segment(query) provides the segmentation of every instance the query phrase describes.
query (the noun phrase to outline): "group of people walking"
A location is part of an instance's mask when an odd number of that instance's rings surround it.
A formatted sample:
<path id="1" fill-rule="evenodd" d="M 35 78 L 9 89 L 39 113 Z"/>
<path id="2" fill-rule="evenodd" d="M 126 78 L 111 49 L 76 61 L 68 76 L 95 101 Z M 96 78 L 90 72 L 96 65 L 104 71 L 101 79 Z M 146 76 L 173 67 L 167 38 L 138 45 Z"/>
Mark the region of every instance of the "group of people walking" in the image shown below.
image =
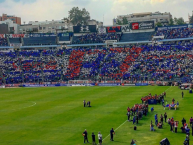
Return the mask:
<path id="1" fill-rule="evenodd" d="M 85 99 L 83 102 L 84 107 L 91 107 L 90 103 L 91 105 L 91 103 L 89 100 L 87 103 Z"/>
<path id="2" fill-rule="evenodd" d="M 84 143 L 89 143 L 88 138 L 88 133 L 86 129 L 85 130 L 82 135 L 83 135 L 84 139 Z M 113 140 L 115 132 L 113 128 L 110 130 L 110 140 L 113 141 L 114 141 L 114 138 Z M 98 132 L 98 139 L 99 145 L 102 145 L 102 136 L 101 132 Z M 93 131 L 91 136 L 92 138 L 92 144 L 95 145 L 96 145 L 95 135 Z"/>

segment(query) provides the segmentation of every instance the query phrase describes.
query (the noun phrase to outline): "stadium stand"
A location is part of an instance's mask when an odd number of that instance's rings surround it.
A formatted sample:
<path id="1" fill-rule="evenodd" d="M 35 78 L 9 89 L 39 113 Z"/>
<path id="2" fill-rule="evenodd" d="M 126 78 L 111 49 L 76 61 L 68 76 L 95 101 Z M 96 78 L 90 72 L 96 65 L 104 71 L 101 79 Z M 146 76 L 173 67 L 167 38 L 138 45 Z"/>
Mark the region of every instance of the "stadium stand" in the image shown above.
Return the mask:
<path id="1" fill-rule="evenodd" d="M 6 38 L 0 38 L 0 46 L 8 46 L 8 42 Z"/>
<path id="2" fill-rule="evenodd" d="M 21 43 L 21 38 L 9 38 L 10 43 Z"/>
<path id="3" fill-rule="evenodd" d="M 59 37 L 59 41 L 70 41 L 69 36 L 62 36 L 64 37 Z"/>
<path id="4" fill-rule="evenodd" d="M 184 38 L 193 37 L 193 28 L 173 28 L 175 29 L 163 30 L 165 29 L 156 31 L 155 36 L 164 36 L 164 39 L 169 39 Z"/>
<path id="5" fill-rule="evenodd" d="M 155 32 L 144 32 L 142 33 L 123 33 L 122 38 L 121 36 L 120 42 L 124 42 L 135 41 L 146 41 L 151 40 L 153 35 Z"/>
<path id="6" fill-rule="evenodd" d="M 72 44 L 81 44 L 96 43 L 104 43 L 104 41 L 109 40 L 115 40 L 119 41 L 120 37 L 120 34 L 113 33 L 101 34 L 96 33 L 92 33 L 90 34 L 86 34 L 79 36 L 74 36 L 73 39 Z"/>
<path id="7" fill-rule="evenodd" d="M 52 36 L 48 37 L 35 37 L 27 38 L 23 38 L 24 42 L 24 45 L 28 46 L 31 45 L 56 45 L 57 44 L 56 39 L 56 37 Z"/>
<path id="8" fill-rule="evenodd" d="M 84 48 L 53 50 L 46 50 L 20 51 L 0 52 L 0 69 L 2 69 L 2 77 L 6 82 L 8 84 L 26 82 L 24 83 L 41 82 L 54 82 L 70 80 L 96 80 L 100 79 L 105 80 L 125 80 L 140 81 L 144 80 L 149 81 L 175 81 L 188 82 L 192 81 L 189 74 L 193 69 L 193 56 L 192 52 L 193 44 L 190 44 L 185 46 L 181 45 L 176 45 L 174 46 L 170 45 L 150 46 L 152 45 L 137 46 L 133 46 L 126 48 Z"/>

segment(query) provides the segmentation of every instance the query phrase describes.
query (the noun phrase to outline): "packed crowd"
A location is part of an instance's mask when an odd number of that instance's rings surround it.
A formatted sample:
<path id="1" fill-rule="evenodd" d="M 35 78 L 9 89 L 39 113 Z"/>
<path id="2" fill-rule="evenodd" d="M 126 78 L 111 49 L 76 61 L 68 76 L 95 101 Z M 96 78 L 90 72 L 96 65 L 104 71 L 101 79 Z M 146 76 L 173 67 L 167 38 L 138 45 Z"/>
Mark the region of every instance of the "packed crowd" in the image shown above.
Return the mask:
<path id="1" fill-rule="evenodd" d="M 193 64 L 192 43 L 191 45 L 183 46 L 178 45 L 176 46 L 165 45 L 159 46 L 133 46 L 126 48 L 97 48 L 93 49 L 89 48 L 83 48 L 59 50 L 46 50 L 42 51 L 40 50 L 26 51 L 0 52 L 0 67 L 2 70 L 1 78 L 5 79 L 6 83 L 37 82 L 55 82 L 67 80 L 118 80 L 141 81 L 163 81 L 171 81 L 175 79 L 184 79 L 185 82 L 189 82 L 193 80 L 188 76 L 189 72 L 193 69 Z"/>
<path id="2" fill-rule="evenodd" d="M 155 36 L 164 36 L 164 39 L 171 39 L 180 38 L 184 38 L 193 37 L 193 28 L 174 28 L 176 29 L 160 30 L 156 31 Z"/>
<path id="3" fill-rule="evenodd" d="M 6 38 L 0 38 L 0 46 L 8 46 L 8 43 Z"/>
<path id="4" fill-rule="evenodd" d="M 73 37 L 75 38 L 72 42 L 72 44 L 80 44 L 95 43 L 104 43 L 104 41 L 109 40 L 118 40 L 120 39 L 120 35 L 115 33 L 97 34 L 99 33 L 92 33 L 90 34 L 85 34 L 81 36 L 77 36 Z"/>
<path id="5" fill-rule="evenodd" d="M 49 50 L 45 51 L 41 51 L 37 50 L 39 51 L 23 51 L 17 52 L 19 51 L 9 52 L 0 52 L 0 67 L 2 70 L 2 74 L 0 74 L 7 84 L 18 83 L 26 82 L 27 83 L 34 82 L 38 83 L 39 82 L 47 82 L 58 81 L 61 76 L 61 74 L 66 72 L 68 64 L 68 58 L 63 57 L 62 58 L 64 50 L 53 50 L 55 51 Z"/>

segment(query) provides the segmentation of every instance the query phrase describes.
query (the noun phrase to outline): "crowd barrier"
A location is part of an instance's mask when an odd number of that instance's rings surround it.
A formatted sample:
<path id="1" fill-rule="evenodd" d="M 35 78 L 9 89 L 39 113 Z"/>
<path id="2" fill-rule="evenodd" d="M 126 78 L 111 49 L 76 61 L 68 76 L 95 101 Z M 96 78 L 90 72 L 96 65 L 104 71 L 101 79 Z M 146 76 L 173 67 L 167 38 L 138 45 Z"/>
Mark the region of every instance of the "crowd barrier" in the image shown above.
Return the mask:
<path id="1" fill-rule="evenodd" d="M 54 82 L 52 83 L 36 84 L 35 83 L 19 84 L 8 84 L 1 86 L 0 87 L 0 88 L 4 88 L 19 87 L 57 87 L 64 86 L 71 87 L 76 86 L 74 87 L 79 86 L 144 86 L 153 85 L 150 83 L 77 83 L 69 84 L 65 82 L 61 83 Z"/>

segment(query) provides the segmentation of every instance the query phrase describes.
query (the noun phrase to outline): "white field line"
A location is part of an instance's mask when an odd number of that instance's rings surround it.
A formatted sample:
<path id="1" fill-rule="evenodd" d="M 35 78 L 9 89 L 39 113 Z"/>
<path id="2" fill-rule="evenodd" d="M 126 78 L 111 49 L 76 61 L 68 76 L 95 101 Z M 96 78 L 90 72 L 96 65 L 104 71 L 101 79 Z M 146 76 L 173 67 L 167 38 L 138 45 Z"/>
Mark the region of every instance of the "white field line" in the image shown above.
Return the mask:
<path id="1" fill-rule="evenodd" d="M 120 125 L 120 126 L 115 129 L 115 132 L 117 130 L 129 120 L 127 120 Z M 106 136 L 102 141 L 103 141 L 110 136 L 110 134 Z M 172 86 L 169 87 L 169 88 L 165 90 L 165 92 L 169 90 Z M 98 145 L 99 145 L 99 144 L 98 143 Z"/>
<path id="2" fill-rule="evenodd" d="M 29 108 L 35 106 L 37 103 L 33 101 L 24 101 L 27 102 L 32 102 L 33 104 L 28 106 L 15 109 L 9 109 L 12 110 L 19 110 Z M 3 101 L 6 102 L 13 102 L 13 100 L 9 101 Z M 5 111 L 7 110 L 0 110 L 0 112 Z"/>
<path id="3" fill-rule="evenodd" d="M 124 122 L 113 131 L 116 131 L 117 130 L 123 125 L 127 122 L 129 121 L 127 120 Z M 106 136 L 102 141 L 103 141 L 110 136 L 110 134 Z"/>
<path id="4" fill-rule="evenodd" d="M 165 92 L 169 90 L 172 86 L 169 87 L 169 88 L 165 90 Z"/>

